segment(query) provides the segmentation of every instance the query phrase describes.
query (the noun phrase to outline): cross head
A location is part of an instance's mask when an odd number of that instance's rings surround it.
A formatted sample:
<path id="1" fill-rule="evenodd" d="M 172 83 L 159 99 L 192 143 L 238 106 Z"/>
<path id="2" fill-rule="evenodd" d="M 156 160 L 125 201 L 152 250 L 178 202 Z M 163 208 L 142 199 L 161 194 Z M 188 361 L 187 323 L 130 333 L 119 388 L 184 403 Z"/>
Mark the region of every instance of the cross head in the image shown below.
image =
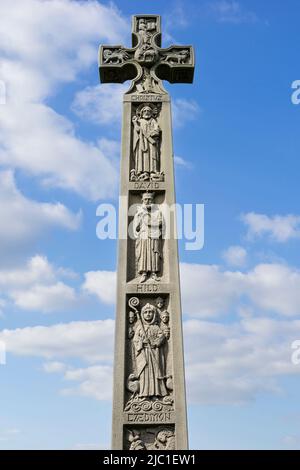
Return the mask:
<path id="1" fill-rule="evenodd" d="M 162 80 L 166 80 L 172 83 L 192 83 L 194 72 L 194 52 L 193 47 L 189 45 L 185 46 L 173 45 L 167 48 L 161 48 L 161 19 L 159 15 L 137 15 L 132 17 L 132 48 L 126 48 L 120 45 L 113 46 L 105 45 L 100 46 L 99 53 L 99 67 L 100 81 L 103 83 L 122 83 L 128 80 L 133 80 L 129 92 L 133 91 L 143 93 L 159 93 L 164 92 L 162 84 Z"/>

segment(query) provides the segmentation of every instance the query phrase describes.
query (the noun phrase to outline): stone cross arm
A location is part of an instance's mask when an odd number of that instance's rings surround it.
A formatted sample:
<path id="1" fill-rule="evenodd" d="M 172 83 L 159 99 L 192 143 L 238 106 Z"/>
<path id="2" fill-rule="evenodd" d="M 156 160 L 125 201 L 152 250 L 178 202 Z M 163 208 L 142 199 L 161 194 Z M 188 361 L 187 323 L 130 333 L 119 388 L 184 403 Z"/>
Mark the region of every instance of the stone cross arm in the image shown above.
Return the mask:
<path id="1" fill-rule="evenodd" d="M 192 83 L 194 72 L 194 51 L 191 45 L 183 46 L 173 45 L 167 48 L 161 48 L 161 25 L 160 16 L 156 15 L 137 15 L 132 18 L 132 48 L 126 48 L 120 45 L 112 46 L 102 45 L 99 50 L 99 67 L 100 79 L 102 83 L 122 83 L 127 80 L 132 80 L 137 81 L 150 74 L 160 80 L 166 80 L 172 83 Z"/>

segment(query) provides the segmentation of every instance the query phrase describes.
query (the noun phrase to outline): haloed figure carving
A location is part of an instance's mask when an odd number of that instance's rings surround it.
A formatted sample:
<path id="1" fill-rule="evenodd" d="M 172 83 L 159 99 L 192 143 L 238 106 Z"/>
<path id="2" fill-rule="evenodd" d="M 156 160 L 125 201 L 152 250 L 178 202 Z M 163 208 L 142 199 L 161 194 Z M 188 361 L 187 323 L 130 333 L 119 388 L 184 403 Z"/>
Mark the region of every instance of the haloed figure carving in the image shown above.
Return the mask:
<path id="1" fill-rule="evenodd" d="M 147 412 L 154 415 L 159 412 L 168 412 L 173 409 L 173 396 L 172 365 L 168 355 L 168 343 L 170 339 L 170 331 L 167 331 L 168 327 L 163 321 L 157 305 L 160 304 L 159 299 L 164 302 L 162 299 L 158 298 L 154 305 L 151 301 L 145 303 L 141 310 L 139 308 L 139 298 L 135 297 L 131 297 L 128 302 L 129 307 L 128 318 L 129 329 L 134 334 L 128 335 L 129 344 L 127 349 L 130 357 L 126 388 L 131 394 L 125 405 L 125 410 L 133 414 Z"/>
<path id="2" fill-rule="evenodd" d="M 162 309 L 164 308 L 164 299 L 161 297 L 157 297 L 156 302 L 157 310 L 159 314 L 161 322 L 161 328 L 163 331 L 167 339 L 171 338 L 170 337 L 170 333 L 169 320 L 170 316 L 168 311 L 166 309 Z"/>
<path id="3" fill-rule="evenodd" d="M 145 282 L 150 275 L 153 281 L 159 281 L 158 274 L 161 270 L 162 251 L 161 250 L 161 240 L 163 224 L 163 217 L 158 205 L 154 204 L 154 198 L 153 193 L 144 193 L 142 196 L 142 203 L 138 208 L 133 221 L 133 232 L 136 239 L 135 245 L 135 249 L 137 268 L 137 274 L 140 275 L 140 282 Z"/>
<path id="4" fill-rule="evenodd" d="M 132 119 L 133 125 L 133 147 L 134 167 L 131 171 L 131 180 L 163 180 L 163 175 L 160 171 L 160 143 L 161 131 L 156 118 L 158 111 L 157 107 L 148 104 L 139 106 L 136 112 Z"/>
<path id="5" fill-rule="evenodd" d="M 133 340 L 135 350 L 136 370 L 136 376 L 139 377 L 139 397 L 161 397 L 169 395 L 165 385 L 165 372 L 164 368 L 165 362 L 163 347 L 166 338 L 163 332 L 157 324 L 156 309 L 153 305 L 148 303 L 141 309 L 141 323 L 137 326 Z"/>

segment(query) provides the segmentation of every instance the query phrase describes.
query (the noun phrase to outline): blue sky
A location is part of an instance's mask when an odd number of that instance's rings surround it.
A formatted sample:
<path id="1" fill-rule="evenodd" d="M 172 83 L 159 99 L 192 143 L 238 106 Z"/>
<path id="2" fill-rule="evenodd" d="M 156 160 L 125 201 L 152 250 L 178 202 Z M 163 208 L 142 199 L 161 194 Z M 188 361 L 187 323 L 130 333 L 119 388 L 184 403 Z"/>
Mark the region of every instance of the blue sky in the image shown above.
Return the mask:
<path id="1" fill-rule="evenodd" d="M 0 34 L 0 83 L 5 89 L 5 103 L 0 104 L 0 340 L 7 346 L 6 365 L 0 365 L 0 449 L 53 449 L 106 448 L 110 446 L 112 364 L 116 255 L 116 240 L 98 240 L 96 234 L 98 203 L 118 203 L 121 96 L 128 85 L 99 85 L 96 51 L 100 43 L 131 45 L 131 14 L 150 13 L 162 15 L 163 45 L 192 43 L 197 57 L 194 85 L 165 85 L 172 97 L 177 202 L 205 204 L 205 245 L 201 251 L 186 251 L 184 241 L 179 242 L 185 339 L 190 445 L 193 449 L 300 449 L 299 365 L 291 363 L 293 341 L 300 340 L 300 284 L 299 143 L 300 106 L 291 103 L 292 83 L 300 78 L 297 56 L 300 5 L 296 0 L 237 1 L 233 0 L 185 1 L 135 1 L 98 2 L 24 0 L 2 0 Z"/>

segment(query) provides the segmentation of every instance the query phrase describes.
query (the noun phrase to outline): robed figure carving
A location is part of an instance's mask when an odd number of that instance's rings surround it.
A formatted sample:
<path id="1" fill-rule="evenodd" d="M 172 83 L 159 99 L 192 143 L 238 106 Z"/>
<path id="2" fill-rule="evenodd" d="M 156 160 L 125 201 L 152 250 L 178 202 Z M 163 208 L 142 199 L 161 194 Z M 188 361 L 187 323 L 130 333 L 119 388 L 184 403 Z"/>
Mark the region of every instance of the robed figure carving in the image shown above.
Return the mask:
<path id="1" fill-rule="evenodd" d="M 139 379 L 139 397 L 164 397 L 168 394 L 165 383 L 166 375 L 165 366 L 165 362 L 163 346 L 166 340 L 165 335 L 157 323 L 156 314 L 156 308 L 152 305 L 148 303 L 141 309 L 141 320 L 139 325 L 137 326 L 133 340 L 135 352 L 136 375 Z"/>
<path id="2" fill-rule="evenodd" d="M 144 193 L 142 196 L 142 203 L 138 208 L 134 216 L 133 225 L 133 233 L 136 240 L 135 245 L 136 264 L 137 274 L 141 276 L 139 282 L 145 282 L 149 275 L 153 281 L 158 281 L 161 279 L 157 276 L 161 270 L 162 250 L 161 241 L 163 225 L 163 217 L 158 205 L 154 203 L 154 198 L 153 193 Z"/>
<path id="3" fill-rule="evenodd" d="M 138 180 L 149 180 L 163 181 L 163 174 L 160 170 L 160 150 L 161 130 L 157 121 L 158 108 L 150 104 L 145 105 L 143 104 L 138 107 L 135 114 L 132 119 L 133 125 L 133 147 L 134 167 L 131 171 L 130 179 L 133 181 Z"/>

